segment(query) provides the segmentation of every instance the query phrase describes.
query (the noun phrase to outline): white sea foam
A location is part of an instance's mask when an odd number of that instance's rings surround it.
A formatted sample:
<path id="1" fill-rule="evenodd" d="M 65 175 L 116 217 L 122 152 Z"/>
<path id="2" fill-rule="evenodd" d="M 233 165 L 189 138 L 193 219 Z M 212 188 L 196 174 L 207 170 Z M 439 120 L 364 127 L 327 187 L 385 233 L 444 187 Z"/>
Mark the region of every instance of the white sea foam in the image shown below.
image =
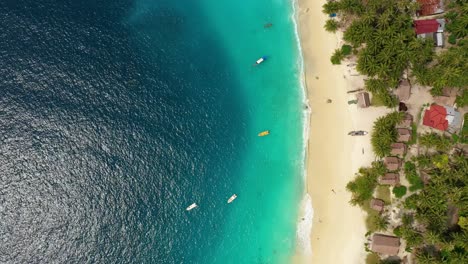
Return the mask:
<path id="1" fill-rule="evenodd" d="M 298 5 L 297 0 L 292 0 L 292 13 L 291 17 L 294 25 L 294 29 L 298 51 L 298 55 L 299 81 L 301 86 L 303 107 L 304 107 L 302 123 L 303 127 L 303 146 L 302 150 L 303 168 L 303 175 L 304 185 L 307 185 L 307 167 L 306 169 L 307 148 L 309 136 L 309 123 L 311 111 L 307 95 L 306 80 L 304 70 L 304 62 L 297 20 L 298 20 Z M 297 239 L 297 249 L 299 254 L 310 255 L 312 252 L 310 237 L 313 223 L 313 218 L 314 212 L 310 195 L 306 191 L 305 195 L 300 204 L 301 211 L 296 233 Z"/>
<path id="2" fill-rule="evenodd" d="M 312 205 L 311 197 L 306 193 L 304 197 L 301 202 L 301 214 L 299 223 L 298 223 L 296 235 L 297 237 L 297 245 L 298 253 L 302 255 L 311 255 L 312 252 L 310 236 L 312 228 L 313 219 L 314 211 Z"/>

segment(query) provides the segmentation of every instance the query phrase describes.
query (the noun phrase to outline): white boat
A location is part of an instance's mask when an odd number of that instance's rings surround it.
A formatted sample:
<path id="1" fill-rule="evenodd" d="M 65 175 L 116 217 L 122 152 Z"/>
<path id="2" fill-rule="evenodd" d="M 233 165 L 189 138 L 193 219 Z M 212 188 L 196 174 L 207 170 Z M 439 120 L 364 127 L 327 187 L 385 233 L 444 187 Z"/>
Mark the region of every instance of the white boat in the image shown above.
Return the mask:
<path id="1" fill-rule="evenodd" d="M 192 204 L 185 209 L 188 211 L 189 211 L 197 207 L 197 205 L 198 204 L 194 203 Z"/>
<path id="2" fill-rule="evenodd" d="M 256 61 L 256 65 L 260 64 L 266 60 L 267 58 L 267 56 L 263 56 Z"/>
<path id="3" fill-rule="evenodd" d="M 227 203 L 230 203 L 234 201 L 237 197 L 237 196 L 238 195 L 234 194 L 228 199 Z"/>

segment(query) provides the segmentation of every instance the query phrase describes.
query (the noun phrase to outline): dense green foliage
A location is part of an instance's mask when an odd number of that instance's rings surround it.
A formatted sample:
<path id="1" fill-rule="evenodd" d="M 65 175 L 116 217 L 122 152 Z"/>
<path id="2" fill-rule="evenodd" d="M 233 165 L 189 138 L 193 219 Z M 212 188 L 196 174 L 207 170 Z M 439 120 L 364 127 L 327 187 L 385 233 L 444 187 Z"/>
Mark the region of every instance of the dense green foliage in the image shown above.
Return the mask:
<path id="1" fill-rule="evenodd" d="M 424 226 L 425 232 L 421 238 L 414 238 L 409 231 L 407 235 L 400 232 L 401 237 L 407 239 L 411 239 L 410 247 L 417 247 L 417 253 L 418 259 L 429 257 L 433 259 L 433 263 L 465 263 L 467 261 L 457 262 L 461 260 L 468 260 L 468 230 L 463 229 L 460 225 L 451 221 L 453 212 L 457 209 L 459 215 L 463 217 L 468 216 L 468 160 L 463 156 L 456 156 L 449 157 L 447 163 L 448 169 L 440 169 L 437 165 L 441 156 L 448 157 L 449 156 L 445 154 L 441 155 L 427 156 L 420 160 L 430 160 L 423 162 L 426 166 L 425 169 L 429 174 L 431 178 L 428 185 L 424 187 L 420 193 L 412 195 L 405 200 L 404 204 L 406 208 L 415 210 L 415 218 L 419 224 Z"/>
<path id="2" fill-rule="evenodd" d="M 406 161 L 404 165 L 404 170 L 406 179 L 407 179 L 410 184 L 409 190 L 411 191 L 415 191 L 423 188 L 424 186 L 423 182 L 417 172 L 415 164 L 409 161 Z"/>
<path id="3" fill-rule="evenodd" d="M 427 133 L 419 136 L 419 144 L 429 149 L 433 148 L 439 151 L 447 151 L 451 149 L 452 145 L 451 139 L 445 136 L 437 134 L 438 133 Z"/>
<path id="4" fill-rule="evenodd" d="M 374 190 L 377 185 L 377 181 L 378 177 L 382 175 L 386 170 L 382 162 L 374 162 L 370 168 L 360 168 L 354 180 L 350 182 L 346 185 L 346 189 L 352 193 L 352 197 L 350 203 L 353 205 L 357 205 L 362 206 L 370 201 L 372 197 Z"/>
<path id="5" fill-rule="evenodd" d="M 448 21 L 446 28 L 450 32 L 457 38 L 465 38 L 468 34 L 468 2 L 464 1 L 465 2 L 460 2 L 454 1 L 454 5 L 452 5 L 449 11 L 445 16 Z"/>
<path id="6" fill-rule="evenodd" d="M 398 186 L 394 187 L 392 191 L 397 198 L 401 198 L 402 197 L 406 194 L 407 190 L 407 187 L 402 185 L 400 186 Z"/>
<path id="7" fill-rule="evenodd" d="M 382 117 L 378 118 L 374 124 L 372 133 L 371 134 L 371 142 L 374 152 L 377 156 L 382 157 L 389 155 L 391 150 L 391 144 L 396 142 L 397 136 L 397 131 L 395 127 L 399 123 L 400 123 L 404 115 L 403 113 L 399 112 L 394 112 Z"/>
<path id="8" fill-rule="evenodd" d="M 331 32 L 333 33 L 337 31 L 339 27 L 339 23 L 335 20 L 333 19 L 328 19 L 325 24 L 324 27 L 326 31 Z"/>

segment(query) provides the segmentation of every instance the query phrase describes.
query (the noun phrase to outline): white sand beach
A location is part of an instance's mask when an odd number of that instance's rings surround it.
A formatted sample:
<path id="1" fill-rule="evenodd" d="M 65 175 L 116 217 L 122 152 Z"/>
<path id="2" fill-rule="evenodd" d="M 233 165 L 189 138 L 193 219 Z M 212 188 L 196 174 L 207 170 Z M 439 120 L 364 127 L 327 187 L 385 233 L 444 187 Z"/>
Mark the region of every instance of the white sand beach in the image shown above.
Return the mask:
<path id="1" fill-rule="evenodd" d="M 346 92 L 363 87 L 363 78 L 359 76 L 351 76 L 345 61 L 341 66 L 332 65 L 329 58 L 335 49 L 341 47 L 341 33 L 333 34 L 325 31 L 323 27 L 328 17 L 322 13 L 322 5 L 327 1 L 323 0 L 299 0 L 298 15 L 297 15 L 304 62 L 305 80 L 307 88 L 307 95 L 311 112 L 310 117 L 309 137 L 306 161 L 307 174 L 306 191 L 310 195 L 314 212 L 311 237 L 311 253 L 306 249 L 298 247 L 297 254 L 292 261 L 296 263 L 363 263 L 366 255 L 364 248 L 366 228 L 364 222 L 364 213 L 357 207 L 352 207 L 349 203 L 351 195 L 345 188 L 346 184 L 353 178 L 359 167 L 370 165 L 374 158 L 370 144 L 370 136 L 358 137 L 352 137 L 347 135 L 350 130 L 365 130 L 370 132 L 374 121 L 378 117 L 386 114 L 390 111 L 384 107 L 360 109 L 354 104 L 349 105 L 347 101 L 355 99 L 355 95 Z M 332 102 L 328 103 L 329 98 Z"/>

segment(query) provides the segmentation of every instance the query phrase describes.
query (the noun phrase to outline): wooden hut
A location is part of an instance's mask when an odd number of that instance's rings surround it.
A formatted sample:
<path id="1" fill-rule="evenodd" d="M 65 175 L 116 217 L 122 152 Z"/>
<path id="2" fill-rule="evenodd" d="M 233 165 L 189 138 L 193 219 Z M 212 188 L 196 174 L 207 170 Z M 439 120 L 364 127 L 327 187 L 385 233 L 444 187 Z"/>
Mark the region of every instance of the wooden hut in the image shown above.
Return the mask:
<path id="1" fill-rule="evenodd" d="M 400 240 L 398 237 L 385 235 L 381 234 L 374 234 L 372 238 L 371 250 L 377 253 L 383 254 L 386 255 L 397 255 L 399 251 L 400 244 Z"/>

